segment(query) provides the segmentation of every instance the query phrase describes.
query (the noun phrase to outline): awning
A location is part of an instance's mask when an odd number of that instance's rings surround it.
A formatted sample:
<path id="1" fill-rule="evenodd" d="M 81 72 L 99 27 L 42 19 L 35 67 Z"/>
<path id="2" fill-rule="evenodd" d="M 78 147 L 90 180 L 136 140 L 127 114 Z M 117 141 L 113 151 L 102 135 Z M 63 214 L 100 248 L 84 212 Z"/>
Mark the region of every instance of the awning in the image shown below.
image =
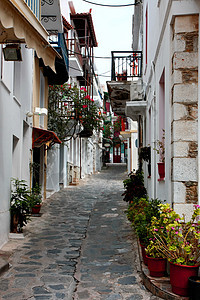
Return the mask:
<path id="1" fill-rule="evenodd" d="M 0 44 L 13 43 L 26 43 L 27 47 L 35 50 L 38 57 L 43 59 L 45 65 L 50 67 L 51 69 L 55 71 L 55 58 L 60 56 L 53 47 L 49 44 L 48 39 L 48 33 L 24 1 L 0 0 Z"/>
<path id="2" fill-rule="evenodd" d="M 53 131 L 46 130 L 34 127 L 33 126 L 32 141 L 32 148 L 36 147 L 40 147 L 45 144 L 49 144 L 52 145 L 56 143 L 60 144 L 62 143 L 61 141 Z"/>

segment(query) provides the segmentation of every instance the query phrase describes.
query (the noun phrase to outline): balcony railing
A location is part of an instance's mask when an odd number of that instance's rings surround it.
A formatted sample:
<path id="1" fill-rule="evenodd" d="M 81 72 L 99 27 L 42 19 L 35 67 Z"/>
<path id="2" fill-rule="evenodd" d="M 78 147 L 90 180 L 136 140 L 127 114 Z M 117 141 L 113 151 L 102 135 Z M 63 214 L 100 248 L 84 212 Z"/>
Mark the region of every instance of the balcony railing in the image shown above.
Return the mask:
<path id="1" fill-rule="evenodd" d="M 24 0 L 29 7 L 37 18 L 39 20 L 40 20 L 41 14 L 41 0 Z"/>
<path id="2" fill-rule="evenodd" d="M 78 39 L 74 38 L 75 39 L 67 39 L 68 46 L 69 52 L 69 57 L 74 57 L 74 56 L 78 59 L 79 63 L 81 66 L 82 68 L 83 63 L 82 58 L 81 49 Z"/>
<path id="3" fill-rule="evenodd" d="M 112 58 L 112 67 L 111 80 L 114 81 L 124 81 L 131 80 L 131 78 L 136 77 L 141 77 L 142 75 L 142 52 L 140 51 L 113 51 L 111 52 Z"/>

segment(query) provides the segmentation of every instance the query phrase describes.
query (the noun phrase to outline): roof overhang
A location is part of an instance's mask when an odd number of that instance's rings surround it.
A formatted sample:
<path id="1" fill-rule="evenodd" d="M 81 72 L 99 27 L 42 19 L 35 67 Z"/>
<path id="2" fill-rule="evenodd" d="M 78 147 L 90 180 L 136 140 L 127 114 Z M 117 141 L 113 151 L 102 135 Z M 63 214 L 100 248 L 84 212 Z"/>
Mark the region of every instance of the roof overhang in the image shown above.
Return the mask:
<path id="1" fill-rule="evenodd" d="M 48 33 L 38 20 L 24 1 L 16 0 L 17 1 L 9 0 L 0 0 L 0 44 L 13 43 L 25 43 L 27 46 L 27 48 L 34 49 L 38 57 L 43 59 L 45 65 L 50 67 L 55 72 L 55 58 L 60 56 L 53 47 L 49 44 L 48 39 Z"/>
<path id="2" fill-rule="evenodd" d="M 61 141 L 53 131 L 46 130 L 39 128 L 33 127 L 32 138 L 32 148 L 36 148 L 40 147 L 45 144 L 52 145 L 56 143 L 60 144 L 62 143 Z"/>
<path id="3" fill-rule="evenodd" d="M 120 131 L 120 136 L 121 136 L 123 140 L 125 140 L 129 138 L 131 138 L 131 134 L 136 133 L 137 133 L 137 130 L 132 130 L 128 131 Z"/>
<path id="4" fill-rule="evenodd" d="M 144 116 L 146 112 L 147 102 L 145 101 L 130 101 L 126 103 L 125 112 L 126 116 L 131 118 L 134 121 L 138 120 L 138 117 L 142 115 Z"/>
<path id="5" fill-rule="evenodd" d="M 92 17 L 91 13 L 70 13 L 70 17 L 72 21 L 73 20 L 75 27 L 76 30 L 78 34 L 79 38 L 83 38 L 85 34 L 85 20 L 87 20 L 89 29 L 93 44 L 93 47 L 97 47 L 98 45 L 94 28 Z M 84 39 L 85 41 L 85 38 Z"/>

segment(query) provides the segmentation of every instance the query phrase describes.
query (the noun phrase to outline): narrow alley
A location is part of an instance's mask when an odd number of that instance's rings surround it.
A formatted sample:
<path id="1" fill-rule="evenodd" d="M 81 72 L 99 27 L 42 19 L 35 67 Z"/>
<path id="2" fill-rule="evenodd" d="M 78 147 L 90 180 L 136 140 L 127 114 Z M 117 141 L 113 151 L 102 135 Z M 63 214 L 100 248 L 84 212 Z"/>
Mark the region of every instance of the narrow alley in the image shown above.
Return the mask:
<path id="1" fill-rule="evenodd" d="M 93 300 L 116 300 L 120 299 L 133 300 L 155 300 L 160 298 L 154 296 L 145 289 L 140 279 L 140 267 L 137 249 L 137 243 L 132 230 L 124 212 L 126 205 L 121 196 L 123 189 L 123 180 L 127 175 L 125 164 L 110 164 L 107 169 L 88 177 L 80 182 L 79 186 L 71 186 L 56 193 L 43 204 L 41 217 L 33 217 L 24 230 L 25 239 L 11 240 L 1 249 L 1 254 L 9 256 L 10 269 L 0 276 L 0 299 L 18 300 L 27 299 L 35 299 L 39 300 L 54 299 L 78 300 L 82 299 Z"/>

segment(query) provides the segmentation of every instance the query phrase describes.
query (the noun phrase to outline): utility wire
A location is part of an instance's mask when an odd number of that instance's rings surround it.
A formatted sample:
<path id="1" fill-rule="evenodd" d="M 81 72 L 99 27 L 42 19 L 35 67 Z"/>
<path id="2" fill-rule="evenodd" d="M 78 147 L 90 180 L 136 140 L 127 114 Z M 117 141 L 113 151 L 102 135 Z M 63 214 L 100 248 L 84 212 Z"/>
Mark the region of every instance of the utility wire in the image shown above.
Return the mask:
<path id="1" fill-rule="evenodd" d="M 134 4 L 129 4 L 115 5 L 108 5 L 104 4 L 96 3 L 86 0 L 82 0 L 82 1 L 95 5 L 107 7 L 122 7 L 133 6 L 139 4 L 140 4 L 140 2 L 132 3 Z"/>
<path id="2" fill-rule="evenodd" d="M 100 56 L 94 56 L 88 55 L 85 57 L 88 57 L 93 58 L 91 57 L 95 58 L 106 59 L 110 59 L 113 57 L 105 56 L 106 57 Z M 67 51 L 73 54 L 76 54 L 81 56 L 85 56 L 83 55 L 81 53 L 67 49 L 69 50 Z"/>

